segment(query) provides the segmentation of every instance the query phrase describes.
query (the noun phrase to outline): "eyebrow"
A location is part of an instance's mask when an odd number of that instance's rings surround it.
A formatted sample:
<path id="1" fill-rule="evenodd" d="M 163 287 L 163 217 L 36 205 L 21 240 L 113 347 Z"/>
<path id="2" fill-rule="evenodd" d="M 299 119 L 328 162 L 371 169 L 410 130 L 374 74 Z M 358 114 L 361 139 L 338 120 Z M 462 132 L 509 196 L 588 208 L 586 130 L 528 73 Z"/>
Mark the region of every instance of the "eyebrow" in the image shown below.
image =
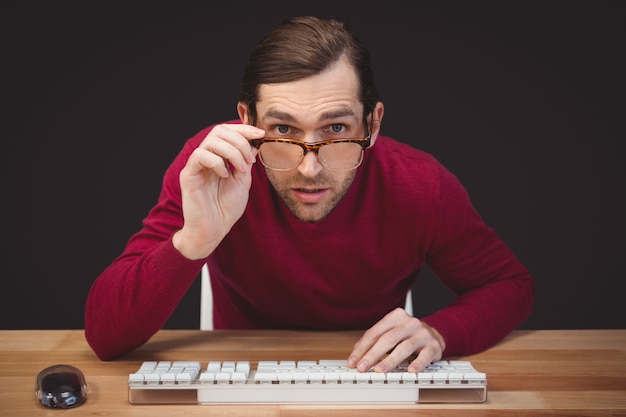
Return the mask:
<path id="1" fill-rule="evenodd" d="M 352 116 L 355 120 L 357 119 L 354 112 L 349 108 L 341 108 L 322 113 L 319 118 L 319 121 L 325 121 L 347 116 Z M 282 121 L 289 122 L 297 122 L 297 119 L 292 115 L 288 113 L 274 109 L 269 109 L 262 119 L 264 121 L 269 118 L 277 119 Z"/>

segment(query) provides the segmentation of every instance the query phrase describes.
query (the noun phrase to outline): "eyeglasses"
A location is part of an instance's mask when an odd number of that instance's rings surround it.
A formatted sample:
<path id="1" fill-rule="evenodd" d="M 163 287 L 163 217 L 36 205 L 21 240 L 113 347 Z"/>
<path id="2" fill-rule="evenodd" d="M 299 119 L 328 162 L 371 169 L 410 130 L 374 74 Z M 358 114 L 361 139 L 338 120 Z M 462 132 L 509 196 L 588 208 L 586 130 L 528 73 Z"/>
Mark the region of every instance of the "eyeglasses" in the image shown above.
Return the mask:
<path id="1" fill-rule="evenodd" d="M 316 153 L 319 161 L 325 168 L 335 171 L 346 171 L 356 169 L 362 162 L 364 150 L 370 146 L 371 136 L 363 138 L 344 138 L 327 140 L 313 143 L 307 143 L 287 138 L 266 138 L 250 140 L 251 145 L 259 149 L 260 160 L 265 167 L 279 171 L 286 171 L 296 168 L 302 161 L 309 151 Z"/>

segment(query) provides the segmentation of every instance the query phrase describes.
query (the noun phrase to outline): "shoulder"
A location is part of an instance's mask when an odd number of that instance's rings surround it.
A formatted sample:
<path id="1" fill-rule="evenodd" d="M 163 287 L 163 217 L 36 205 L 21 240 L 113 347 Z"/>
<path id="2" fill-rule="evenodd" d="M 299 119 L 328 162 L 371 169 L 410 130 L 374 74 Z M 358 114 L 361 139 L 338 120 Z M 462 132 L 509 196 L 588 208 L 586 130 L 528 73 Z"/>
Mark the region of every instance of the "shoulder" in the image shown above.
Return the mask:
<path id="1" fill-rule="evenodd" d="M 408 194 L 420 195 L 441 196 L 442 193 L 449 195 L 456 195 L 460 196 L 466 192 L 458 178 L 433 155 L 410 145 L 387 136 L 379 136 L 373 146 L 365 152 L 363 164 L 366 168 L 364 174 L 366 182 L 385 183 L 387 187 L 395 188 L 399 187 L 404 190 L 413 190 Z"/>
<path id="2" fill-rule="evenodd" d="M 387 136 L 379 136 L 373 146 L 367 150 L 364 157 L 364 161 L 375 171 L 385 173 L 392 175 L 408 175 L 413 178 L 417 176 L 421 177 L 425 175 L 441 175 L 441 171 L 447 171 L 445 167 L 431 154 L 410 145 Z"/>

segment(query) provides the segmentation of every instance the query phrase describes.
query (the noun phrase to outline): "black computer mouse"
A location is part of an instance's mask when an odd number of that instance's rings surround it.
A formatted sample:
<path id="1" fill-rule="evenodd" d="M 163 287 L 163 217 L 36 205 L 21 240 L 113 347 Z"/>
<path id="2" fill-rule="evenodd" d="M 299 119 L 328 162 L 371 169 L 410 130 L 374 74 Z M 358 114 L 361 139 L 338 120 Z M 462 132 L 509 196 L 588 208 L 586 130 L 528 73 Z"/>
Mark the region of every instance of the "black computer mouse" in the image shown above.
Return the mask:
<path id="1" fill-rule="evenodd" d="M 42 370 L 37 376 L 36 381 L 36 394 L 37 398 L 42 405 L 52 408 L 68 408 L 77 406 L 85 402 L 87 395 L 87 384 L 83 373 L 77 368 L 70 365 L 61 364 L 51 366 Z"/>

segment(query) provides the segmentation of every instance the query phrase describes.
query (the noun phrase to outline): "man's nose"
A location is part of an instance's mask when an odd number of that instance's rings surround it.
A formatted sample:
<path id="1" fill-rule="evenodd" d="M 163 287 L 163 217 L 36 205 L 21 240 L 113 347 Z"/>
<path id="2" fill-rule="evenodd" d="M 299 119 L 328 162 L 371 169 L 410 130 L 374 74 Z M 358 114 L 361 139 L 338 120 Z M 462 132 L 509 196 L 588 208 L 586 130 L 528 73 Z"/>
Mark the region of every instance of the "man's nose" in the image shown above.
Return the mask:
<path id="1" fill-rule="evenodd" d="M 317 153 L 309 150 L 300 163 L 297 168 L 298 170 L 303 176 L 312 177 L 316 176 L 320 171 L 324 169 L 323 165 L 320 162 Z"/>

